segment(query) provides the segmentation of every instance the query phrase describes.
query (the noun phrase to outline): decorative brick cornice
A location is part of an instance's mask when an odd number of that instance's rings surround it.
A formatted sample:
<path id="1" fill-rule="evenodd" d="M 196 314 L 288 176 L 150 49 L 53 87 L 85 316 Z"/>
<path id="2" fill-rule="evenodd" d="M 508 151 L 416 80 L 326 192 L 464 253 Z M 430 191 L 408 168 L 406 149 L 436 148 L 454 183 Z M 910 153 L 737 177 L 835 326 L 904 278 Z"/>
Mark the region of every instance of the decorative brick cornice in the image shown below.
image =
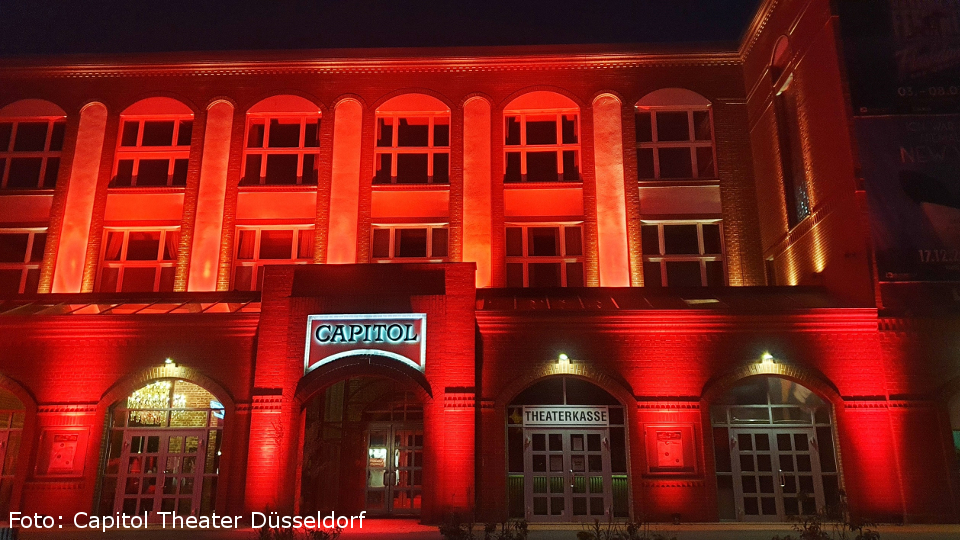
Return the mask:
<path id="1" fill-rule="evenodd" d="M 473 410 L 475 406 L 476 398 L 475 394 L 471 393 L 445 393 L 443 397 L 443 408 L 445 411 L 450 410 Z"/>
<path id="2" fill-rule="evenodd" d="M 38 416 L 47 414 L 52 415 L 79 415 L 95 414 L 97 409 L 97 403 L 84 403 L 80 404 L 46 404 L 38 405 L 37 412 Z"/>
<path id="3" fill-rule="evenodd" d="M 250 408 L 252 411 L 271 412 L 280 412 L 283 407 L 284 399 L 282 396 L 272 395 L 267 396 L 254 396 Z"/>
<path id="4" fill-rule="evenodd" d="M 701 488 L 705 486 L 705 483 L 703 479 L 676 480 L 661 480 L 647 479 L 642 482 L 644 487 L 655 488 Z"/>
<path id="5" fill-rule="evenodd" d="M 72 490 L 82 490 L 85 486 L 85 482 L 81 480 L 79 481 L 29 481 L 24 483 L 24 490 L 35 491 L 55 491 Z"/>
<path id="6" fill-rule="evenodd" d="M 692 411 L 698 411 L 700 408 L 699 400 L 695 401 L 679 400 L 657 400 L 646 398 L 638 398 L 637 407 L 638 410 L 673 411 L 687 410 Z"/>

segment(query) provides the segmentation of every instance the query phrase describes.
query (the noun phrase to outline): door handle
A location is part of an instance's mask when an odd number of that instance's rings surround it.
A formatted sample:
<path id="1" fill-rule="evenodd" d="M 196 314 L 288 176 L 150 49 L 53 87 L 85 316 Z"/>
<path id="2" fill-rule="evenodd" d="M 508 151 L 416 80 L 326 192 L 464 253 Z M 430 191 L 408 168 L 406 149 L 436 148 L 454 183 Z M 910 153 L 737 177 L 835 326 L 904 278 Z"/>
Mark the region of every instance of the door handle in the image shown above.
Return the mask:
<path id="1" fill-rule="evenodd" d="M 780 485 L 781 487 L 785 487 L 785 477 L 782 470 L 778 470 L 779 474 Z"/>

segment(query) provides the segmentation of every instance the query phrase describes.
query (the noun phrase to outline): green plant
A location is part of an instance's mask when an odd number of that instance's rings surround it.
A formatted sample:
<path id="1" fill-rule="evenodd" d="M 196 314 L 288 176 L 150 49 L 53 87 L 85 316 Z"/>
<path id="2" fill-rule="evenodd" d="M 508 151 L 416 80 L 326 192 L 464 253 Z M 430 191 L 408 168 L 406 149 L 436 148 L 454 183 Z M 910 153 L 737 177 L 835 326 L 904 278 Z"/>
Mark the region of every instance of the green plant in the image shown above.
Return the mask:
<path id="1" fill-rule="evenodd" d="M 257 540 L 337 540 L 340 536 L 342 532 L 342 528 L 338 527 L 331 529 L 322 529 L 324 528 L 312 529 L 276 528 L 272 528 L 265 525 L 257 530 Z"/>
<path id="2" fill-rule="evenodd" d="M 457 514 L 448 518 L 444 523 L 439 526 L 439 531 L 445 540 L 526 540 L 528 533 L 527 522 L 523 520 L 484 524 L 482 531 L 474 531 L 475 526 L 474 522 L 464 523 Z"/>
<path id="3" fill-rule="evenodd" d="M 677 540 L 675 536 L 671 537 L 655 529 L 652 524 L 640 522 L 616 522 L 611 519 L 607 523 L 603 524 L 598 520 L 577 533 L 578 540 Z"/>

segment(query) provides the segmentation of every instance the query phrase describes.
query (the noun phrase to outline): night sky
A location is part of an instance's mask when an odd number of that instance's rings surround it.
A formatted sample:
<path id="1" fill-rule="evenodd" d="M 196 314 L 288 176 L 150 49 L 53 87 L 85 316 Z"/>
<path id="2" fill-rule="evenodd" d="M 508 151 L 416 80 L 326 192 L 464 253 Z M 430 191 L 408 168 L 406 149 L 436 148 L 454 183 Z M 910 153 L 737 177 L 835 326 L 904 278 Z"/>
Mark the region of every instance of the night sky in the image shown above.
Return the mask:
<path id="1" fill-rule="evenodd" d="M 648 43 L 738 42 L 761 0 L 581 0 L 510 0 L 406 0 L 390 2 L 379 0 L 123 0 L 0 0 L 0 56 L 78 53 L 123 53 L 198 50 L 290 49 L 568 44 L 587 43 Z"/>

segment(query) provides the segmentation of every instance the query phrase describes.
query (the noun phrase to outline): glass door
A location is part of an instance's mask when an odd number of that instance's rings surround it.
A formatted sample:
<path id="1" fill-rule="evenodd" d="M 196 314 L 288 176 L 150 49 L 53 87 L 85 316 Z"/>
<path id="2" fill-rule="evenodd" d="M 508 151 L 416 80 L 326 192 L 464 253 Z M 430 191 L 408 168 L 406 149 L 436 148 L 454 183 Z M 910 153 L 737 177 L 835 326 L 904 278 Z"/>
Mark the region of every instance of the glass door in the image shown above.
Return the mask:
<path id="1" fill-rule="evenodd" d="M 389 423 L 380 425 L 371 425 L 367 432 L 366 510 L 374 515 L 416 515 L 420 513 L 422 484 L 423 450 L 423 430 L 421 425 Z"/>
<path id="2" fill-rule="evenodd" d="M 127 430 L 125 434 L 118 477 L 118 488 L 113 511 L 131 515 L 151 514 L 160 511 L 175 512 L 179 515 L 198 515 L 206 447 L 205 440 L 206 430 Z"/>
<path id="3" fill-rule="evenodd" d="M 527 516 L 533 520 L 562 522 L 589 521 L 607 516 L 612 505 L 611 465 L 607 430 L 575 430 L 553 429 L 539 430 L 527 429 L 526 433 L 525 472 L 524 484 Z"/>

